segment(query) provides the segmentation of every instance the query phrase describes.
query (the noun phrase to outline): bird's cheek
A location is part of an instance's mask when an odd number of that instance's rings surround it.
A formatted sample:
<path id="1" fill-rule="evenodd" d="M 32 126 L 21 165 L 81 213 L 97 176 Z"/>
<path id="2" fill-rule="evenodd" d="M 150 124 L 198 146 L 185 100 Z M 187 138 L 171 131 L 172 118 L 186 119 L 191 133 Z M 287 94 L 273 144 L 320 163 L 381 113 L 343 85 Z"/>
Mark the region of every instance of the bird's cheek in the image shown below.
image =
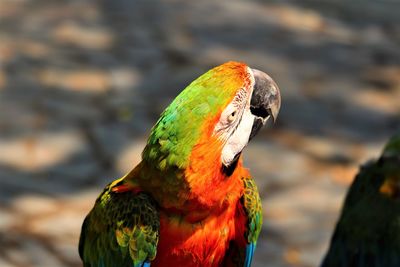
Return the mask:
<path id="1" fill-rule="evenodd" d="M 225 145 L 222 150 L 222 162 L 225 166 L 229 166 L 239 155 L 248 142 L 253 125 L 254 120 L 254 116 L 250 112 L 249 110 L 245 110 L 240 121 L 238 126 L 232 135 L 230 135 Z"/>

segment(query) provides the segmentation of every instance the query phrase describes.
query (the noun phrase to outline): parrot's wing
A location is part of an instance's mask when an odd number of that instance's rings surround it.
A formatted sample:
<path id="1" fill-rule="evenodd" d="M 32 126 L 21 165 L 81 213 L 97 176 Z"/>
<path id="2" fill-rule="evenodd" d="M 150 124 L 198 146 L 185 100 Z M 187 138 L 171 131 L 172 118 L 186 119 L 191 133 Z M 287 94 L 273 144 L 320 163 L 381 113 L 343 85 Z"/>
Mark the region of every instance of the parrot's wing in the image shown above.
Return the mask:
<path id="1" fill-rule="evenodd" d="M 222 265 L 225 266 L 246 267 L 250 267 L 256 246 L 257 240 L 262 227 L 262 213 L 261 202 L 256 184 L 252 178 L 242 178 L 244 185 L 244 192 L 240 200 L 239 207 L 236 220 L 237 220 L 237 226 L 240 233 L 236 240 L 232 240 L 230 243 Z M 241 234 L 244 233 L 244 236 Z"/>
<path id="2" fill-rule="evenodd" d="M 245 256 L 244 267 L 250 267 L 256 246 L 257 240 L 262 227 L 262 213 L 261 202 L 257 187 L 253 179 L 251 178 L 244 178 L 243 180 L 245 187 L 244 194 L 242 198 L 243 207 L 247 216 L 247 230 L 245 234 L 246 239 L 247 243 L 245 252 Z"/>
<path id="3" fill-rule="evenodd" d="M 132 188 L 124 184 L 124 180 L 119 179 L 107 186 L 96 201 L 95 205 L 83 222 L 79 245 L 79 254 L 83 261 L 85 267 L 127 267 L 150 266 L 150 261 L 155 259 L 160 227 L 159 216 L 155 202 L 152 197 L 138 189 Z"/>

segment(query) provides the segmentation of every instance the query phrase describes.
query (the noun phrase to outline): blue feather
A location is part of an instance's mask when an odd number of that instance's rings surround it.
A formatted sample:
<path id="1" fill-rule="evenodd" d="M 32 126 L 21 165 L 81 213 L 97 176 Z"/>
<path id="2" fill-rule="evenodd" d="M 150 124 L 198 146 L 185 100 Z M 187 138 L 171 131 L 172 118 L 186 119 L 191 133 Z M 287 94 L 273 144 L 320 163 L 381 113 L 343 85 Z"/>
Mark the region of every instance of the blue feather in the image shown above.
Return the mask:
<path id="1" fill-rule="evenodd" d="M 252 260 L 254 253 L 256 245 L 256 243 L 251 243 L 246 246 L 246 254 L 244 267 L 250 267 L 251 265 Z"/>
<path id="2" fill-rule="evenodd" d="M 143 267 L 150 267 L 150 262 L 144 262 L 142 266 Z"/>

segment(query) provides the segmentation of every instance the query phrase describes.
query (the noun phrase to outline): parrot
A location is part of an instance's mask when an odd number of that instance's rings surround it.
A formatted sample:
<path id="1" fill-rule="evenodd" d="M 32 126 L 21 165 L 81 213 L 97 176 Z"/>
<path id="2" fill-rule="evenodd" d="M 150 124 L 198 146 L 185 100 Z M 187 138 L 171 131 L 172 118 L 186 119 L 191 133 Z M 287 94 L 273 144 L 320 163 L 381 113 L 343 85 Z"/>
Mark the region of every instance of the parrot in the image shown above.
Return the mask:
<path id="1" fill-rule="evenodd" d="M 172 102 L 162 113 L 152 129 L 142 154 L 141 162 L 124 176 L 107 185 L 84 220 L 79 241 L 79 253 L 85 267 L 228 266 L 250 266 L 262 225 L 262 215 L 261 202 L 257 187 L 248 169 L 243 166 L 242 150 L 270 118 L 275 121 L 279 112 L 281 101 L 280 90 L 272 78 L 262 71 L 251 68 L 244 63 L 231 61 L 211 69 L 190 83 Z"/>
<path id="2" fill-rule="evenodd" d="M 347 194 L 341 214 L 331 239 L 329 250 L 322 262 L 321 267 L 396 267 L 400 266 L 400 133 L 392 137 L 385 146 L 381 155 L 377 160 L 369 162 L 362 166 L 359 172 L 356 176 Z"/>

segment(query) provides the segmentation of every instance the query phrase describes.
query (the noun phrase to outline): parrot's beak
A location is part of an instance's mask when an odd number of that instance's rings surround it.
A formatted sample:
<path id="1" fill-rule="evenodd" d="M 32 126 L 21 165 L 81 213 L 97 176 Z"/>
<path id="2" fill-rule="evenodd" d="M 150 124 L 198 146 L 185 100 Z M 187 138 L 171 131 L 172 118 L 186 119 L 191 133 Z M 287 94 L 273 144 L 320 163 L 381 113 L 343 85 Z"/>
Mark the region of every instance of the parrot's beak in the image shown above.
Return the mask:
<path id="1" fill-rule="evenodd" d="M 274 122 L 276 121 L 279 111 L 281 103 L 280 91 L 278 87 L 271 77 L 265 73 L 256 69 L 252 69 L 255 81 L 252 95 L 250 105 L 250 111 L 255 117 L 252 129 L 249 140 L 251 140 L 258 132 L 268 119 L 271 116 Z"/>

